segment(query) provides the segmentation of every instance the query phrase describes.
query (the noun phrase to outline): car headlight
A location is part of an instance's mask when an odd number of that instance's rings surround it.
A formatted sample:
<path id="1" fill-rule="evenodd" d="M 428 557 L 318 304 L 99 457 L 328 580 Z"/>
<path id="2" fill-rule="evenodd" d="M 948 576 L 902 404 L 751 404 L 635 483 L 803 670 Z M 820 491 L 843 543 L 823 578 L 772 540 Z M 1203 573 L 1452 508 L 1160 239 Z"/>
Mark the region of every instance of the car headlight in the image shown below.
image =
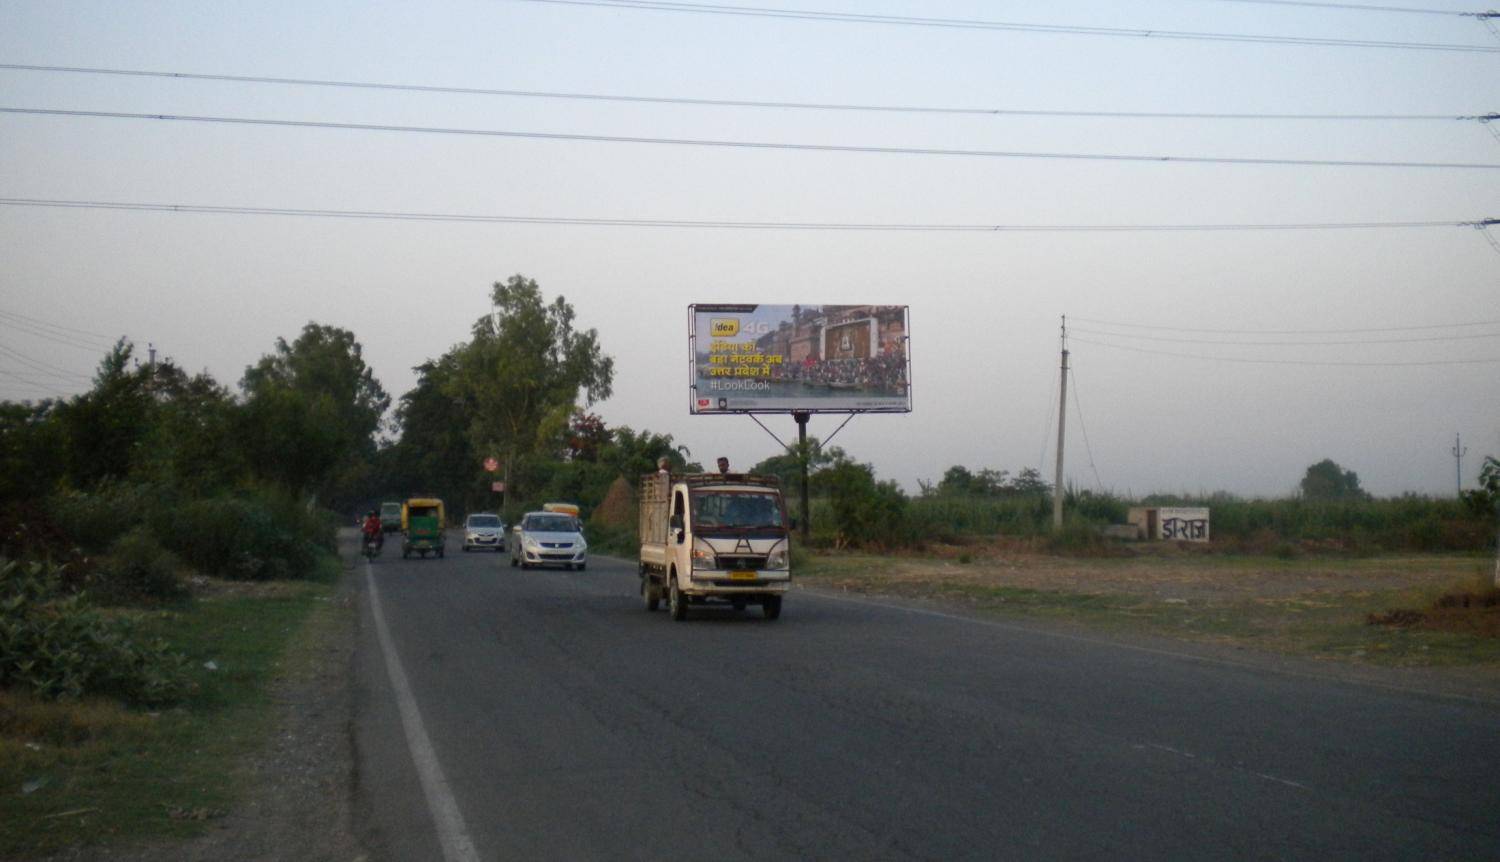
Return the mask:
<path id="1" fill-rule="evenodd" d="M 717 568 L 716 555 L 712 547 L 701 539 L 694 538 L 692 554 L 692 568 L 700 570 L 711 570 Z"/>
<path id="2" fill-rule="evenodd" d="M 580 552 L 587 551 L 587 545 L 585 541 L 580 537 L 575 543 L 575 548 Z"/>
<path id="3" fill-rule="evenodd" d="M 767 559 L 766 566 L 767 570 L 785 570 L 789 568 L 788 546 L 784 541 L 775 546 L 769 554 Z"/>

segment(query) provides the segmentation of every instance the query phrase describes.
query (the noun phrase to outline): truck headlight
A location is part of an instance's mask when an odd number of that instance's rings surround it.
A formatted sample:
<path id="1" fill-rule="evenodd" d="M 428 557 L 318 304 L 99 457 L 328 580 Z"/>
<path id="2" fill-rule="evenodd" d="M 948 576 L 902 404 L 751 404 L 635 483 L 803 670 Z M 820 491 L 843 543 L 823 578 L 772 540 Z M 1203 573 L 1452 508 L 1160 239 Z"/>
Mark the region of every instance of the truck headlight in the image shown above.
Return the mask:
<path id="1" fill-rule="evenodd" d="M 775 546 L 769 554 L 767 558 L 766 567 L 769 570 L 785 570 L 789 568 L 788 546 L 784 541 Z"/>
<path id="2" fill-rule="evenodd" d="M 716 554 L 710 545 L 695 537 L 692 552 L 692 567 L 697 570 L 712 570 L 717 568 Z"/>

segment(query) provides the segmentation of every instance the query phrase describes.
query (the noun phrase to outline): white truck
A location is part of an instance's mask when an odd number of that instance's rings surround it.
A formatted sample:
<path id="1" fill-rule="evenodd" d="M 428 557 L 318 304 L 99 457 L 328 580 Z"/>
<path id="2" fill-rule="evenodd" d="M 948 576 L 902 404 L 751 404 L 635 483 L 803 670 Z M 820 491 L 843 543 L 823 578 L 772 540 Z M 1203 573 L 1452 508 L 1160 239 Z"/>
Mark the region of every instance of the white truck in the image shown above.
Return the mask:
<path id="1" fill-rule="evenodd" d="M 640 590 L 647 609 L 654 612 L 665 598 L 673 621 L 686 620 L 689 604 L 727 603 L 738 609 L 758 603 L 767 619 L 777 619 L 791 582 L 789 521 L 777 479 L 744 474 L 668 474 L 663 472 L 642 477 L 640 498 Z"/>

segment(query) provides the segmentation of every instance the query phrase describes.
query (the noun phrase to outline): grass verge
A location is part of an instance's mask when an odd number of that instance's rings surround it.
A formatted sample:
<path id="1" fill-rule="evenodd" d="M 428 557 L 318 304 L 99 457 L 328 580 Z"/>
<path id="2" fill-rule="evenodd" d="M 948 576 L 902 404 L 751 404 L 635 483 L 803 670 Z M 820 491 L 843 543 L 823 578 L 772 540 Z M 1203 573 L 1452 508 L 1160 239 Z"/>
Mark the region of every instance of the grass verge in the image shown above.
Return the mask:
<path id="1" fill-rule="evenodd" d="M 175 708 L 158 712 L 128 710 L 112 702 L 50 703 L 0 691 L 0 859 L 44 856 L 69 847 L 105 844 L 112 847 L 191 837 L 228 811 L 242 788 L 242 759 L 262 745 L 275 717 L 269 689 L 282 670 L 288 648 L 315 613 L 328 613 L 339 570 L 338 560 L 327 556 L 315 581 L 227 583 L 175 610 L 134 611 L 144 636 L 163 638 L 189 658 L 195 685 L 188 701 Z"/>
<path id="2" fill-rule="evenodd" d="M 1107 631 L 1145 634 L 1324 659 L 1403 667 L 1500 664 L 1500 638 L 1486 635 L 1486 626 L 1458 623 L 1399 626 L 1369 624 L 1370 615 L 1382 616 L 1397 608 L 1431 608 L 1442 596 L 1473 591 L 1488 576 L 1483 564 L 1474 558 L 1434 555 L 1360 560 L 1323 559 L 1292 562 L 1270 558 L 1203 558 L 1190 561 L 1032 558 L 954 561 L 819 553 L 806 556 L 797 572 L 804 585 L 945 602 L 1000 616 L 1061 621 Z M 1056 588 L 1037 585 L 1050 579 L 1063 585 Z M 1475 614 L 1500 613 L 1495 609 L 1476 609 Z"/>

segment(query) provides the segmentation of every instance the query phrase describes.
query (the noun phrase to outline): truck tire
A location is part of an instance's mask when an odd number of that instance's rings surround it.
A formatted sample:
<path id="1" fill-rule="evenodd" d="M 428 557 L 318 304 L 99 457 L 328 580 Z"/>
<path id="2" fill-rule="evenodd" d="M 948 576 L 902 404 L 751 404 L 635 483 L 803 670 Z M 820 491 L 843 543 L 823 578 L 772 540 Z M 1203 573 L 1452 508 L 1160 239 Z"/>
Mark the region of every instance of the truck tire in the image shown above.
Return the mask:
<path id="1" fill-rule="evenodd" d="M 657 611 L 660 605 L 661 595 L 659 586 L 655 584 L 649 576 L 643 576 L 641 580 L 641 591 L 644 601 L 645 607 L 648 612 L 652 612 Z"/>
<path id="2" fill-rule="evenodd" d="M 771 595 L 765 597 L 762 602 L 762 608 L 764 615 L 767 620 L 775 620 L 779 618 L 782 607 L 782 595 Z"/>
<path id="3" fill-rule="evenodd" d="M 688 597 L 680 591 L 675 575 L 669 575 L 670 582 L 668 603 L 672 621 L 680 622 L 687 619 Z"/>

